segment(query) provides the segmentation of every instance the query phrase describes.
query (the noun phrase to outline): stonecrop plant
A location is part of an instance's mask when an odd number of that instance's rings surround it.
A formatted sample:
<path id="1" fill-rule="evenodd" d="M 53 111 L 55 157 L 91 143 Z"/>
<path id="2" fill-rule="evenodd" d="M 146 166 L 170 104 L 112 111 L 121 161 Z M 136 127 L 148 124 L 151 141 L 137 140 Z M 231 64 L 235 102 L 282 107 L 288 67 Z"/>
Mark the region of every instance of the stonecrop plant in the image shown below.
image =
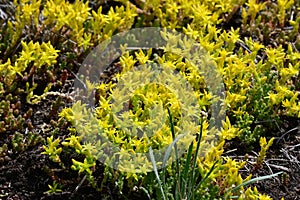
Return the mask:
<path id="1" fill-rule="evenodd" d="M 279 132 L 272 121 L 281 124 L 284 117 L 300 117 L 299 93 L 300 89 L 300 63 L 299 42 L 300 2 L 283 0 L 260 2 L 252 0 L 174 0 L 128 1 L 124 0 L 112 1 L 114 6 L 108 8 L 105 2 L 92 3 L 88 1 L 76 0 L 72 3 L 60 0 L 14 0 L 15 14 L 2 25 L 0 40 L 0 133 L 18 131 L 25 134 L 33 128 L 31 121 L 33 114 L 32 109 L 19 114 L 20 106 L 37 105 L 49 96 L 71 100 L 73 104 L 58 111 L 53 104 L 47 119 L 56 128 L 66 129 L 67 135 L 57 135 L 53 132 L 45 131 L 46 141 L 29 132 L 35 137 L 24 145 L 30 147 L 40 142 L 44 143 L 42 154 L 46 154 L 64 170 L 68 167 L 88 179 L 91 184 L 100 191 L 104 190 L 104 184 L 117 184 L 119 198 L 127 197 L 124 191 L 133 192 L 137 188 L 150 199 L 272 199 L 250 186 L 252 175 L 243 178 L 239 172 L 245 165 L 247 161 L 239 161 L 223 155 L 225 143 L 236 138 L 244 144 L 251 145 L 259 141 L 261 148 L 257 161 L 257 166 L 262 167 L 267 151 L 275 139 L 266 142 L 266 138 L 273 136 L 270 132 Z M 218 78 L 209 76 L 210 71 L 205 68 L 208 63 L 204 60 L 201 72 L 192 56 L 183 56 L 185 52 L 170 43 L 164 48 L 153 48 L 134 50 L 125 50 L 108 68 L 112 73 L 95 74 L 101 80 L 97 83 L 83 77 L 77 77 L 76 73 L 87 55 L 103 41 L 109 42 L 113 35 L 136 28 L 159 27 L 183 33 L 201 47 L 221 78 L 224 89 L 221 99 L 216 96 L 210 85 Z M 78 80 L 89 93 L 94 95 L 95 107 L 91 108 L 85 101 L 88 97 L 82 96 L 80 101 L 67 95 L 56 92 L 63 90 L 62 86 L 67 80 L 67 75 Z M 212 106 L 217 104 L 222 108 L 219 114 L 225 116 L 218 129 L 210 128 L 210 124 L 215 124 Z M 15 133 L 11 142 L 17 152 L 25 148 L 20 143 L 20 133 Z M 186 40 L 162 33 L 162 38 L 192 47 Z M 53 187 L 49 183 L 50 192 L 62 192 L 65 186 L 57 180 L 53 180 Z M 241 12 L 240 27 L 226 27 L 232 21 L 237 12 Z M 105 164 L 101 182 L 93 175 L 98 165 Z M 163 149 L 159 162 L 155 162 L 157 158 L 152 155 Z M 67 160 L 61 155 L 70 153 L 78 155 Z M 4 157 L 7 145 L 2 144 L 0 158 Z M 55 122 L 50 120 L 52 115 L 57 115 L 61 118 Z M 191 90 L 186 92 L 182 87 L 187 82 Z M 268 37 L 271 33 L 278 35 L 275 40 Z M 287 15 L 292 9 L 296 13 L 292 17 Z M 153 73 L 153 68 L 164 72 L 157 74 Z M 274 24 L 280 24 L 281 30 L 277 31 Z M 271 12 L 269 6 L 277 7 Z M 36 74 L 43 78 L 36 80 Z M 190 118 L 194 119 L 193 123 L 189 123 Z M 196 98 L 194 103 L 190 97 Z M 142 79 L 145 83 L 140 85 Z"/>

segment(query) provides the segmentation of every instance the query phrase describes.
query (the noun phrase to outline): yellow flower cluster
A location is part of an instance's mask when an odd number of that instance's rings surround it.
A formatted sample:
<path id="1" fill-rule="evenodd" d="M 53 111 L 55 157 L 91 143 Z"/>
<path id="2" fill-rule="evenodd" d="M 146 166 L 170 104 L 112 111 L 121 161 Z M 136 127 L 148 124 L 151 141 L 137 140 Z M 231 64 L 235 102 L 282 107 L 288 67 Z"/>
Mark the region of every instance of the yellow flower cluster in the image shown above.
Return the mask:
<path id="1" fill-rule="evenodd" d="M 124 51 L 117 64 L 122 67 L 122 72 L 113 75 L 117 83 L 101 83 L 97 85 L 86 80 L 85 82 L 90 94 L 94 88 L 99 93 L 99 106 L 95 110 L 96 117 L 82 102 L 75 102 L 71 108 L 65 108 L 59 115 L 71 123 L 76 129 L 70 127 L 71 136 L 61 143 L 65 147 L 74 148 L 77 153 L 86 155 L 86 159 L 82 163 L 74 159 L 72 169 L 87 173 L 92 180 L 92 169 L 95 165 L 95 160 L 104 156 L 110 142 L 117 146 L 104 161 L 113 163 L 119 158 L 119 169 L 127 171 L 126 178 L 139 182 L 153 167 L 152 162 L 139 154 L 155 150 L 160 150 L 174 141 L 173 130 L 176 137 L 183 137 L 178 147 L 184 149 L 194 140 L 200 128 L 199 124 L 189 122 L 190 118 L 197 119 L 204 118 L 202 129 L 202 137 L 201 148 L 205 149 L 198 160 L 198 168 L 202 175 L 207 174 L 216 161 L 222 160 L 215 165 L 217 169 L 211 174 L 209 182 L 219 186 L 221 194 L 236 195 L 240 199 L 269 199 L 269 197 L 259 194 L 256 188 L 241 189 L 238 193 L 231 193 L 231 189 L 250 178 L 242 179 L 238 172 L 246 163 L 222 157 L 224 141 L 239 137 L 250 143 L 259 139 L 263 132 L 258 128 L 250 128 L 254 121 L 269 119 L 282 114 L 300 117 L 299 93 L 294 89 L 299 87 L 299 77 L 300 55 L 291 44 L 287 44 L 287 52 L 283 46 L 269 47 L 250 37 L 241 37 L 239 29 L 222 30 L 218 28 L 221 22 L 225 22 L 240 6 L 243 26 L 245 28 L 250 18 L 250 30 L 257 19 L 261 20 L 259 13 L 266 9 L 266 3 L 258 3 L 254 0 L 231 0 L 227 1 L 217 0 L 165 0 L 137 1 L 138 7 L 125 0 L 118 1 L 123 6 L 114 6 L 104 12 L 102 6 L 93 11 L 89 6 L 88 1 L 77 0 L 73 3 L 57 0 L 42 1 L 38 0 L 15 0 L 16 10 L 15 20 L 8 21 L 7 25 L 10 44 L 5 52 L 10 52 L 20 40 L 21 36 L 30 32 L 30 29 L 37 30 L 36 34 L 49 31 L 51 33 L 47 43 L 29 42 L 21 42 L 22 50 L 19 55 L 13 58 L 0 61 L 0 75 L 6 85 L 12 85 L 17 75 L 23 77 L 45 67 L 55 66 L 60 52 L 53 47 L 54 43 L 58 47 L 68 44 L 61 51 L 67 51 L 72 47 L 77 55 L 118 33 L 134 27 L 157 26 L 180 31 L 190 37 L 208 52 L 208 57 L 216 67 L 216 71 L 220 74 L 225 86 L 224 100 L 218 99 L 210 89 L 206 79 L 213 83 L 215 78 L 199 72 L 195 64 L 198 60 L 192 56 L 188 57 L 189 51 L 184 52 L 175 45 L 189 46 L 185 40 L 179 40 L 177 35 L 162 35 L 170 41 L 162 51 L 152 49 L 133 52 Z M 219 100 L 227 109 L 228 117 L 224 120 L 220 131 L 209 129 L 210 106 Z M 57 148 L 59 141 L 50 137 L 45 152 L 58 162 L 61 148 Z M 295 1 L 278 0 L 279 9 L 278 18 L 283 27 L 286 20 L 286 13 Z M 263 160 L 266 152 L 273 140 L 266 143 L 265 138 L 260 138 L 261 150 L 259 163 Z M 194 91 L 186 92 L 182 88 L 184 78 Z M 294 31 L 298 29 L 300 18 L 290 21 Z M 31 86 L 27 83 L 26 93 L 33 95 L 36 85 Z M 156 73 L 144 66 L 160 67 L 164 73 Z M 162 80 L 155 84 L 150 81 L 143 85 L 139 84 L 141 80 Z M 212 134 L 220 139 L 215 144 L 210 143 Z M 175 70 L 182 78 L 166 75 Z M 183 105 L 192 105 L 191 96 L 195 97 L 197 105 L 189 107 Z M 99 142 L 82 144 L 82 141 L 97 141 Z M 141 69 L 139 74 L 134 71 L 137 66 Z M 202 111 L 198 114 L 195 107 Z M 76 131 L 82 135 L 76 137 Z M 248 8 L 242 7 L 244 3 Z M 197 146 L 193 146 L 194 152 Z M 170 126 L 171 119 L 173 127 Z"/>
<path id="2" fill-rule="evenodd" d="M 42 67 L 48 67 L 53 65 L 56 63 L 56 59 L 58 55 L 59 50 L 55 50 L 53 46 L 49 43 L 51 42 L 39 44 L 38 42 L 34 44 L 31 40 L 28 44 L 24 42 L 21 42 L 23 48 L 19 58 L 18 57 L 14 64 L 11 63 L 10 59 L 8 59 L 6 63 L 2 64 L 0 64 L 0 75 L 4 76 L 5 78 L 5 82 L 10 86 L 15 79 L 16 75 L 17 74 L 23 77 L 24 73 L 23 72 L 30 67 L 33 62 L 33 66 L 31 68 L 31 73 L 34 73 L 34 71 Z"/>
<path id="3" fill-rule="evenodd" d="M 240 40 L 239 29 L 232 29 L 228 31 L 220 31 L 215 27 L 220 21 L 219 16 L 223 13 L 230 11 L 232 6 L 242 2 L 237 1 L 223 2 L 214 2 L 214 7 L 208 6 L 210 1 L 205 1 L 201 3 L 192 1 L 163 1 L 167 5 L 163 8 L 158 1 L 145 2 L 141 8 L 146 16 L 148 11 L 153 11 L 152 15 L 157 16 L 157 21 L 152 22 L 168 28 L 181 30 L 196 41 L 209 52 L 223 78 L 226 89 L 226 98 L 224 103 L 237 119 L 238 123 L 232 125 L 228 117 L 223 123 L 223 128 L 220 133 L 221 140 L 228 140 L 246 134 L 255 134 L 247 128 L 253 121 L 254 116 L 258 116 L 258 120 L 273 114 L 272 105 L 283 104 L 289 114 L 297 114 L 295 94 L 291 89 L 292 84 L 288 81 L 293 77 L 298 76 L 299 64 L 295 61 L 299 59 L 297 54 L 292 49 L 286 54 L 280 46 L 276 48 L 268 48 L 249 37 L 244 41 Z M 122 147 L 121 157 L 131 158 L 125 150 L 136 152 L 149 152 L 149 146 L 158 148 L 171 143 L 172 139 L 171 132 L 167 125 L 155 134 L 150 143 L 145 139 L 139 139 L 139 132 L 135 127 L 130 136 L 113 125 L 116 121 L 111 118 L 112 107 L 111 100 L 123 102 L 129 98 L 132 108 L 123 119 L 130 120 L 138 127 L 151 124 L 150 113 L 152 106 L 158 102 L 158 97 L 163 99 L 162 107 L 169 105 L 173 106 L 171 110 L 175 123 L 181 121 L 177 119 L 180 115 L 178 101 L 172 93 L 164 88 L 154 85 L 144 88 L 137 89 L 130 98 L 126 96 L 125 91 L 114 91 L 115 85 L 100 84 L 97 88 L 102 95 L 96 112 L 99 118 L 99 123 L 110 140 Z M 195 70 L 195 66 L 190 62 L 172 54 L 167 53 L 162 56 L 155 56 L 159 64 L 177 70 L 187 79 L 194 89 L 201 109 L 206 110 L 214 98 L 206 87 L 204 77 Z M 214 174 L 215 182 L 226 183 L 223 192 L 230 191 L 225 189 L 240 184 L 250 178 L 243 180 L 238 173 L 238 169 L 242 168 L 244 164 L 238 164 L 230 159 L 226 159 L 225 164 L 219 164 L 220 169 L 228 169 L 229 176 L 224 177 L 224 171 L 220 170 L 219 174 Z M 146 52 L 141 50 L 132 54 L 125 52 L 121 57 L 119 62 L 122 67 L 122 73 L 116 75 L 117 80 L 121 82 L 123 75 L 131 71 L 137 64 L 142 65 L 151 62 L 152 50 Z M 207 151 L 206 157 L 199 161 L 199 167 L 205 174 L 221 154 L 224 142 L 220 142 L 218 146 Z M 249 16 L 253 21 L 261 10 L 265 9 L 265 4 L 248 1 L 249 11 L 243 10 L 244 19 Z M 244 194 L 260 199 L 269 199 L 265 196 L 256 194 L 256 187 L 253 192 L 250 188 L 240 195 L 240 199 Z M 135 85 L 134 77 L 125 77 L 124 86 Z M 258 59 L 259 51 L 265 51 L 268 58 L 266 62 Z M 104 17 L 97 17 L 93 11 L 94 18 L 104 25 L 106 21 Z M 132 171 L 127 177 L 138 179 L 134 172 L 136 167 L 132 167 Z M 203 137 L 208 136 L 208 123 L 203 130 Z M 285 60 L 292 57 L 293 61 L 285 68 Z M 190 23 L 185 26 L 184 19 L 190 19 Z M 105 28 L 96 32 L 106 33 Z M 123 108 L 120 103 L 117 111 Z M 98 15 L 101 16 L 101 10 L 98 10 Z M 129 162 L 124 166 L 131 167 Z M 142 172 L 146 171 L 144 164 Z M 161 9 L 154 9 L 155 5 Z M 116 26 L 109 29 L 116 30 Z M 148 162 L 150 170 L 152 164 Z M 120 120 L 117 124 L 123 124 Z M 266 110 L 268 106 L 271 110 Z M 200 144 L 205 146 L 205 142 Z M 237 44 L 240 48 L 236 49 Z M 178 131 L 180 128 L 175 126 Z"/>
<path id="4" fill-rule="evenodd" d="M 257 167 L 261 167 L 262 164 L 266 156 L 266 153 L 267 151 L 273 143 L 274 139 L 275 138 L 272 138 L 267 142 L 265 137 L 261 137 L 260 139 L 260 143 L 261 149 L 259 153 L 259 155 L 257 159 L 257 163 L 255 163 L 259 166 Z"/>
<path id="5" fill-rule="evenodd" d="M 11 46 L 13 46 L 18 42 L 25 27 L 29 25 L 29 26 L 37 28 L 39 23 L 39 18 L 40 12 L 41 0 L 23 0 L 17 1 L 19 0 L 14 0 L 14 4 L 16 7 L 15 18 L 17 19 L 14 21 L 9 21 L 8 24 L 8 28 L 11 35 Z"/>

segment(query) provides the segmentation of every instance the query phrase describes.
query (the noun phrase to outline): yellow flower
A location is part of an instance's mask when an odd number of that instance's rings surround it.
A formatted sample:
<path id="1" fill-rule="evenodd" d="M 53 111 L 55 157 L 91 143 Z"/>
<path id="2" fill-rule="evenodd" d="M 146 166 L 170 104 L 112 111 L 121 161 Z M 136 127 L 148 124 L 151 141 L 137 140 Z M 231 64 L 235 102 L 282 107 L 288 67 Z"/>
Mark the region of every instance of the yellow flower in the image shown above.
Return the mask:
<path id="1" fill-rule="evenodd" d="M 228 117 L 227 115 L 226 118 L 225 122 L 223 121 L 222 120 L 223 127 L 221 131 L 222 137 L 223 139 L 230 140 L 235 137 L 239 135 L 241 131 L 239 129 L 232 126 Z"/>

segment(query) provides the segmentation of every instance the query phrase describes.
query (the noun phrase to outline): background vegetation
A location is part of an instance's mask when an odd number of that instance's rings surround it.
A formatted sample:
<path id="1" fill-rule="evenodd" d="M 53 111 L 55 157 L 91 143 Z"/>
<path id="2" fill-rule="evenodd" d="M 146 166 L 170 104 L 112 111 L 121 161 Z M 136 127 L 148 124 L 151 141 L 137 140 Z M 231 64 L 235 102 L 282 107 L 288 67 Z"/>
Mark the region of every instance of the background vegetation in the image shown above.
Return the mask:
<path id="1" fill-rule="evenodd" d="M 292 199 L 299 196 L 299 152 L 299 127 L 300 107 L 299 98 L 300 84 L 299 80 L 300 36 L 300 2 L 291 0 L 264 1 L 248 0 L 195 0 L 107 1 L 15 0 L 14 2 L 0 1 L 0 164 L 0 198 L 39 199 L 142 199 L 262 199 L 281 198 Z M 226 92 L 226 98 L 222 103 L 227 106 L 226 115 L 217 145 L 212 147 L 203 158 L 197 155 L 202 145 L 201 140 L 207 135 L 209 122 L 206 118 L 196 127 L 198 136 L 187 149 L 186 154 L 171 165 L 158 171 L 150 162 L 146 167 L 154 167 L 154 172 L 139 171 L 123 172 L 105 166 L 97 160 L 99 155 L 93 153 L 95 148 L 106 148 L 83 142 L 74 125 L 74 120 L 82 117 L 83 123 L 89 119 L 79 115 L 86 109 L 85 105 L 74 101 L 72 97 L 74 78 L 83 61 L 93 48 L 116 33 L 140 27 L 164 27 L 182 32 L 197 41 L 209 53 L 224 81 Z M 187 79 L 194 89 L 201 108 L 208 113 L 214 97 L 207 87 L 203 77 L 195 71 L 192 63 L 180 57 L 153 49 L 148 51 L 126 52 L 102 74 L 100 84 L 94 85 L 83 79 L 85 85 L 96 90 L 96 99 L 99 103 L 96 109 L 97 117 L 96 122 L 106 127 L 104 134 L 112 141 L 127 150 L 142 152 L 149 150 L 146 142 L 136 137 L 126 136 L 112 125 L 110 107 L 111 93 L 122 76 L 135 66 L 157 59 L 156 63 L 163 64 L 168 63 L 171 68 L 178 71 Z M 157 88 L 153 87 L 147 91 L 140 90 L 131 98 L 133 117 L 143 123 L 147 118 L 147 112 L 158 99 L 154 97 L 157 93 L 162 94 L 164 110 L 169 111 L 165 127 L 152 141 L 157 148 L 174 140 L 179 121 L 178 102 L 165 88 Z M 269 181 L 270 188 L 248 184 L 280 171 L 285 171 L 273 181 Z M 276 156 L 277 163 L 266 162 L 269 150 L 286 157 Z M 83 125 L 82 129 L 87 129 L 87 125 Z"/>

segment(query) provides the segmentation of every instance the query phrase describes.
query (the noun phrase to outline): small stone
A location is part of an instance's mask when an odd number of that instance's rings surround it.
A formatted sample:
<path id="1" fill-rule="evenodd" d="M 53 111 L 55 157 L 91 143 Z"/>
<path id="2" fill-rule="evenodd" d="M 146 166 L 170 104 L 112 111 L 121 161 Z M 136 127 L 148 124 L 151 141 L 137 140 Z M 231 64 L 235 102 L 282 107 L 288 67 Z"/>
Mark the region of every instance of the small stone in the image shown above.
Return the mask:
<path id="1" fill-rule="evenodd" d="M 5 156 L 4 159 L 6 162 L 11 161 L 11 158 L 9 156 Z"/>

